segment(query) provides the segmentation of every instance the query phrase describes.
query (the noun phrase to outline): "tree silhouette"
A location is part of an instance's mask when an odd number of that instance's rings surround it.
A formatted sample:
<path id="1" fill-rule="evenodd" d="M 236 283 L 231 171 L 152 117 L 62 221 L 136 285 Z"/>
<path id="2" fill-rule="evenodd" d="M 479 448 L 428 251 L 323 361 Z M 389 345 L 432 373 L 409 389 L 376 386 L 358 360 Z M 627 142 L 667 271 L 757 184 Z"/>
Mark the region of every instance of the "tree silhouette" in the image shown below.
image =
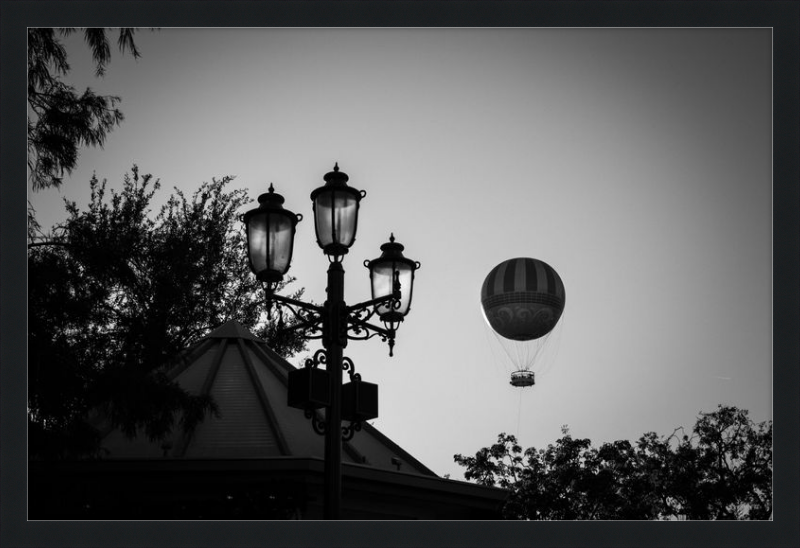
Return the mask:
<path id="1" fill-rule="evenodd" d="M 528 448 L 524 452 L 513 435 L 501 433 L 496 444 L 479 450 L 474 457 L 454 455 L 455 462 L 466 468 L 465 478 L 483 485 L 495 485 L 510 490 L 504 509 L 504 516 L 509 519 L 561 520 L 623 519 L 627 520 L 678 519 L 771 519 L 772 510 L 772 421 L 753 424 L 746 410 L 720 405 L 715 412 L 700 414 L 690 437 L 678 429 L 668 436 L 660 437 L 652 432 L 644 434 L 635 445 L 625 440 L 605 443 L 598 448 L 592 447 L 590 439 L 574 439 L 565 426 L 562 430 L 562 437 L 545 449 Z"/>
<path id="2" fill-rule="evenodd" d="M 245 190 L 227 190 L 232 176 L 202 184 L 190 198 L 177 190 L 155 216 L 150 213 L 150 205 L 161 184 L 134 167 L 124 178 L 122 192 L 108 191 L 106 182 L 91 178 L 91 201 L 84 212 L 73 202 L 66 202 L 68 220 L 54 229 L 52 239 L 29 243 L 28 263 L 29 285 L 29 382 L 30 454 L 44 459 L 87 454 L 96 449 L 97 433 L 85 421 L 90 412 L 101 410 L 130 437 L 141 429 L 151 439 L 159 439 L 177 425 L 190 429 L 215 407 L 210 398 L 188 394 L 166 378 L 166 372 L 178 354 L 213 328 L 233 318 L 268 340 L 275 351 L 288 356 L 304 348 L 303 332 L 282 336 L 276 332 L 276 311 L 265 309 L 262 289 L 249 270 L 246 255 L 246 238 L 238 221 L 238 210 L 250 202 Z M 299 299 L 302 289 L 292 296 Z"/>
<path id="3" fill-rule="evenodd" d="M 79 146 L 103 146 L 108 133 L 124 119 L 123 113 L 117 108 L 120 98 L 116 96 L 99 96 L 89 88 L 80 94 L 75 88 L 64 83 L 62 79 L 70 70 L 66 50 L 56 35 L 67 36 L 76 31 L 72 28 L 30 28 L 28 32 L 28 123 L 27 138 L 29 179 L 34 190 L 61 185 L 64 173 L 71 173 L 77 163 Z M 96 76 L 103 76 L 112 54 L 106 29 L 88 28 L 83 30 L 85 40 L 91 49 Z M 135 58 L 140 56 L 133 39 L 135 29 L 120 28 L 117 43 L 121 52 L 129 51 Z"/>

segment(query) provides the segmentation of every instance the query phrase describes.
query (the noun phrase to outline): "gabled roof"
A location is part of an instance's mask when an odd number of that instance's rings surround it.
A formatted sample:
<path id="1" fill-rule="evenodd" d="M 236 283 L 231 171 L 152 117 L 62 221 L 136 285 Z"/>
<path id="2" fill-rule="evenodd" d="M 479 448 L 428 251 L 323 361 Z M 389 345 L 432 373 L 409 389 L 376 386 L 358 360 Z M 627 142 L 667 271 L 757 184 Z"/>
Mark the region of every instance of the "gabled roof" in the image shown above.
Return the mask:
<path id="1" fill-rule="evenodd" d="M 210 394 L 219 408 L 219 416 L 208 415 L 190 434 L 184 434 L 178 426 L 171 437 L 161 442 L 150 442 L 143 434 L 130 441 L 118 430 L 109 431 L 101 443 L 108 459 L 239 459 L 324 458 L 324 437 L 315 433 L 303 411 L 287 406 L 288 372 L 297 369 L 276 353 L 237 321 L 230 321 L 217 328 L 185 353 L 182 361 L 169 372 L 169 377 L 189 392 Z M 364 424 L 351 440 L 343 444 L 342 462 L 403 473 L 436 477 L 433 472 L 372 426 Z"/>

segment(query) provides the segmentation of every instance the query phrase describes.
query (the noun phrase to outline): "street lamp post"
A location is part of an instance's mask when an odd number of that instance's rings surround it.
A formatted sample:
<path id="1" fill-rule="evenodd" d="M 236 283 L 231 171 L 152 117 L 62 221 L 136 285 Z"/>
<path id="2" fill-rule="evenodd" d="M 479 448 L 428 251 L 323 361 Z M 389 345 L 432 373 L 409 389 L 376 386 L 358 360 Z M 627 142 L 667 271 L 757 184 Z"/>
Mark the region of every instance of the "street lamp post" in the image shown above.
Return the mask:
<path id="1" fill-rule="evenodd" d="M 324 513 L 325 519 L 339 519 L 341 503 L 341 459 L 342 441 L 351 439 L 364 421 L 377 417 L 377 386 L 362 381 L 351 360 L 342 354 L 349 339 L 365 340 L 377 336 L 388 343 L 391 357 L 397 330 L 410 309 L 415 272 L 421 264 L 403 256 L 403 246 L 396 242 L 392 233 L 389 241 L 381 246 L 382 256 L 363 263 L 370 271 L 372 299 L 352 306 L 347 306 L 344 297 L 344 272 L 342 261 L 355 240 L 360 202 L 366 194 L 347 185 L 348 177 L 337 165 L 323 177 L 326 183 L 311 193 L 317 242 L 330 261 L 327 276 L 327 298 L 323 306 L 313 305 L 273 293 L 290 267 L 296 225 L 303 217 L 283 208 L 284 200 L 270 184 L 269 192 L 258 197 L 259 206 L 241 216 L 246 227 L 250 268 L 264 286 L 268 299 L 287 307 L 299 320 L 288 329 L 305 331 L 306 339 L 321 339 L 324 348 L 307 360 L 304 368 L 290 372 L 288 405 L 303 409 L 315 432 L 325 436 L 325 482 Z M 374 314 L 383 322 L 383 327 L 369 323 Z M 343 384 L 343 371 L 348 371 L 351 382 Z M 318 413 L 320 408 L 325 408 L 324 421 Z M 343 421 L 350 423 L 343 428 Z"/>

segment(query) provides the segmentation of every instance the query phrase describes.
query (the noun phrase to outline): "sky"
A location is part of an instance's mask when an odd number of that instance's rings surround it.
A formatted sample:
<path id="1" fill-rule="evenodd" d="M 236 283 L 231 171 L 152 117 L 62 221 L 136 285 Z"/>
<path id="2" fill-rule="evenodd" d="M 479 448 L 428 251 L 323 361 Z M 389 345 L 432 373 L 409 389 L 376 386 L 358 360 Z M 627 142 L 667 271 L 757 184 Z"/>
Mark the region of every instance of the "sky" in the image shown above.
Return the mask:
<path id="1" fill-rule="evenodd" d="M 125 121 L 110 134 L 103 149 L 83 149 L 77 167 L 60 188 L 27 193 L 43 228 L 65 220 L 63 197 L 86 206 L 93 172 L 118 190 L 132 165 L 162 181 L 154 212 L 176 187 L 189 194 L 212 177 L 236 176 L 232 188 L 247 188 L 253 201 L 273 183 L 289 209 L 304 216 L 297 229 L 291 274 L 314 302 L 324 302 L 327 260 L 315 241 L 310 195 L 337 161 L 352 186 L 367 193 L 361 204 L 356 241 L 344 261 L 346 302 L 351 305 L 371 298 L 365 261 L 380 256 L 379 246 L 393 233 L 408 257 L 419 262 L 410 315 L 399 329 L 394 358 L 384 343 L 351 341 L 345 351 L 365 380 L 380 385 L 380 415 L 372 424 L 437 473 L 462 480 L 464 469 L 453 462 L 453 454 L 472 455 L 503 432 L 516 435 L 522 447 L 543 448 L 557 440 L 565 424 L 573 436 L 590 438 L 594 445 L 692 426 L 698 414 L 725 404 L 747 409 L 754 421 L 772 420 L 772 38 L 770 29 L 507 29 L 166 29 L 136 33 L 140 59 L 114 51 L 104 79 L 94 78 L 90 52 L 77 34 L 65 41 L 72 69 L 69 79 L 77 88 L 121 96 Z M 534 387 L 518 389 L 508 383 L 512 367 L 480 313 L 480 287 L 494 265 L 516 256 L 543 259 L 558 272 L 566 288 L 566 308 L 540 366 L 547 366 Z M 289 360 L 296 364 L 319 347 L 312 340 L 308 351 Z"/>

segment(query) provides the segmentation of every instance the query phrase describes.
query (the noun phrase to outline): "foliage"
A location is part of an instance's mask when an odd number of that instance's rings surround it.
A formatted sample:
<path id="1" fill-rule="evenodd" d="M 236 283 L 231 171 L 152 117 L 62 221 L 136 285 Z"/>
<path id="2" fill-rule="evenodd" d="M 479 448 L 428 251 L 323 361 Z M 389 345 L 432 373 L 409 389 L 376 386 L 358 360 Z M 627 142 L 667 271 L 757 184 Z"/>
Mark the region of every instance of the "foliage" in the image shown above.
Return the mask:
<path id="1" fill-rule="evenodd" d="M 64 173 L 71 173 L 77 163 L 79 146 L 103 146 L 108 133 L 123 120 L 123 113 L 117 108 L 120 98 L 116 96 L 99 96 L 89 88 L 80 93 L 62 80 L 70 71 L 66 50 L 56 35 L 67 36 L 76 31 L 72 28 L 29 28 L 28 33 L 28 120 L 27 139 L 29 178 L 34 190 L 61 185 Z M 103 76 L 112 54 L 105 28 L 88 28 L 83 30 L 85 40 L 91 49 L 97 77 Z M 129 51 L 137 59 L 140 55 L 133 38 L 136 29 L 120 28 L 117 43 L 121 52 Z"/>
<path id="2" fill-rule="evenodd" d="M 54 230 L 54 239 L 29 243 L 28 263 L 29 297 L 29 402 L 31 453 L 47 458 L 87 453 L 96 448 L 97 434 L 85 421 L 91 411 L 101 410 L 130 437 L 141 429 L 151 440 L 161 438 L 177 424 L 188 430 L 216 407 L 209 397 L 188 394 L 167 378 L 166 372 L 177 355 L 212 329 L 234 318 L 270 343 L 277 352 L 288 356 L 305 348 L 302 333 L 281 336 L 275 332 L 276 313 L 265 309 L 262 289 L 249 270 L 246 257 L 246 237 L 238 222 L 238 210 L 249 202 L 246 191 L 227 189 L 232 177 L 203 183 L 190 198 L 177 190 L 154 217 L 149 207 L 161 184 L 133 167 L 131 174 L 126 174 L 121 192 L 107 192 L 107 184 L 92 177 L 89 208 L 82 210 L 73 202 L 66 202 L 68 220 Z M 291 296 L 301 297 L 302 289 Z"/>
<path id="3" fill-rule="evenodd" d="M 635 445 L 625 440 L 605 443 L 598 448 L 592 447 L 590 439 L 574 439 L 565 426 L 562 430 L 563 437 L 544 449 L 529 448 L 523 452 L 514 435 L 500 434 L 496 444 L 479 450 L 474 457 L 455 454 L 454 461 L 466 468 L 464 477 L 482 485 L 497 486 L 510 490 L 504 509 L 504 516 L 509 519 L 561 520 L 624 519 L 628 520 L 677 519 L 771 519 L 772 510 L 772 421 L 753 424 L 746 410 L 720 405 L 715 412 L 700 414 L 691 435 L 678 436 L 679 429 L 664 438 L 650 432 L 642 436 Z"/>

